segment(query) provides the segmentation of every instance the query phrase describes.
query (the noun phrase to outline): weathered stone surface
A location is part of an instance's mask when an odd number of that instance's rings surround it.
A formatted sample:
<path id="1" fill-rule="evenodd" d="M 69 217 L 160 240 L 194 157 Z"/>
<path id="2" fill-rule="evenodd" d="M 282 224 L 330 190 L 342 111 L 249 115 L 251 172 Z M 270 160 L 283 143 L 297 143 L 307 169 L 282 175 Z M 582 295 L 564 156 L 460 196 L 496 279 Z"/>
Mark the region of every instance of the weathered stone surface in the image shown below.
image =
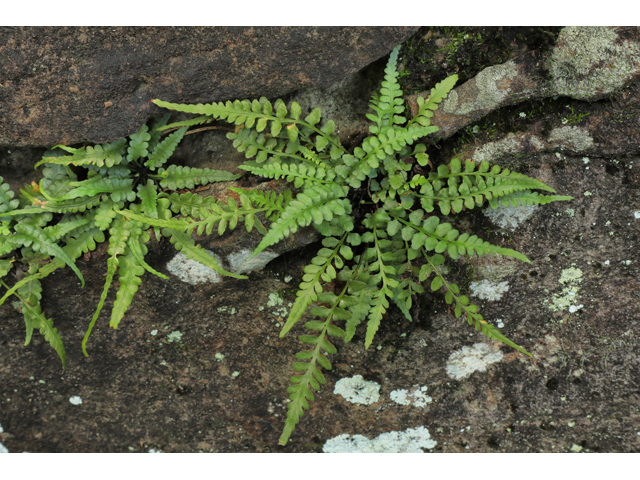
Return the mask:
<path id="1" fill-rule="evenodd" d="M 573 200 L 539 207 L 530 212 L 506 212 L 490 218 L 477 208 L 454 217 L 455 227 L 525 254 L 532 263 L 491 256 L 449 263 L 450 277 L 478 304 L 485 319 L 535 355 L 533 360 L 486 338 L 449 313 L 440 293 L 425 293 L 415 322 L 408 322 L 397 309 L 391 308 L 369 350 L 363 350 L 363 330 L 347 346 L 336 340 L 337 354 L 330 357 L 334 368 L 285 448 L 277 446 L 286 410 L 286 391 L 294 354 L 305 347 L 294 338 L 306 331 L 299 325 L 283 339 L 277 338 L 305 266 L 315 253 L 313 248 L 293 251 L 272 262 L 265 271 L 252 273 L 248 281 L 229 279 L 214 284 L 188 285 L 173 277 L 169 282 L 146 274 L 134 302 L 118 330 L 108 329 L 106 316 L 115 296 L 112 292 L 89 344 L 89 359 L 82 356 L 79 344 L 101 294 L 107 249 L 102 247 L 91 259 L 78 261 L 87 285 L 81 290 L 72 271 L 60 271 L 45 282 L 43 306 L 65 338 L 69 363 L 64 373 L 51 347 L 37 333 L 28 347 L 24 347 L 24 320 L 10 305 L 0 306 L 0 406 L 0 443 L 11 451 L 210 451 L 219 452 L 384 450 L 462 452 L 640 452 L 640 320 L 640 258 L 637 247 L 640 236 L 640 139 L 635 128 L 640 94 L 635 82 L 605 100 L 576 103 L 576 114 L 590 114 L 576 124 L 563 124 L 560 116 L 544 124 L 545 110 L 531 118 L 531 125 L 519 131 L 484 132 L 462 150 L 472 155 L 480 151 L 494 162 L 539 179 Z M 354 404 L 334 390 L 338 381 L 358 376 L 380 385 L 377 402 Z M 163 273 L 176 250 L 166 243 L 151 245 L 150 265 Z M 594 145 L 581 151 L 575 142 L 560 142 L 563 127 L 592 137 Z M 453 137 L 430 156 L 436 165 L 449 161 Z M 500 115 L 520 118 L 518 110 L 501 109 Z M 492 223 L 509 217 L 505 229 Z M 77 406 L 69 401 L 76 395 L 84 401 Z M 536 147 L 533 134 L 544 144 Z"/>
<path id="2" fill-rule="evenodd" d="M 148 102 L 155 98 L 181 103 L 205 103 L 239 98 L 274 97 L 312 86 L 327 87 L 384 55 L 415 31 L 415 27 L 69 27 L 2 27 L 0 34 L 0 145 L 19 146 L 48 146 L 89 141 L 99 143 L 116 139 L 135 132 L 158 108 Z"/>
<path id="3" fill-rule="evenodd" d="M 640 75 L 640 31 L 635 27 L 567 27 L 561 32 L 554 49 L 543 59 L 534 52 L 527 52 L 503 64 L 487 68 L 474 78 L 453 90 L 435 113 L 432 122 L 440 126 L 440 130 L 431 136 L 447 138 L 496 109 L 525 101 L 548 97 L 565 96 L 580 100 L 595 101 L 620 90 L 624 86 L 636 81 Z M 408 97 L 413 115 L 417 113 L 417 96 L 428 96 L 429 91 Z"/>
<path id="4" fill-rule="evenodd" d="M 576 200 L 543 206 L 512 232 L 496 228 L 478 210 L 462 216 L 471 222 L 466 227 L 492 242 L 524 252 L 533 263 L 509 262 L 510 269 L 486 256 L 481 266 L 461 270 L 452 262 L 452 274 L 464 289 L 465 279 L 483 280 L 483 272 L 503 272 L 490 281 L 508 283 L 509 289 L 497 302 L 471 297 L 489 322 L 504 325 L 503 332 L 536 355 L 531 360 L 478 334 L 449 313 L 440 295 L 426 294 L 418 321 L 412 324 L 393 308 L 368 352 L 362 346 L 363 332 L 346 346 L 337 341 L 338 354 L 330 357 L 335 369 L 326 374 L 327 382 L 301 421 L 286 448 L 276 446 L 286 409 L 286 386 L 294 353 L 303 347 L 294 337 L 305 331 L 300 327 L 283 339 L 278 339 L 279 326 L 312 251 L 283 257 L 263 273 L 252 273 L 250 281 L 225 280 L 221 283 L 195 286 L 145 275 L 136 299 L 118 330 L 110 330 L 102 316 L 90 339 L 88 359 L 82 356 L 79 342 L 100 296 L 105 260 L 104 252 L 79 262 L 88 285 L 80 290 L 73 272 L 62 271 L 46 282 L 43 304 L 67 343 L 69 366 L 64 373 L 50 346 L 37 334 L 29 347 L 24 347 L 24 321 L 8 304 L 1 307 L 0 352 L 1 442 L 11 451 L 173 451 L 319 451 L 333 446 L 338 435 L 362 435 L 373 442 L 385 433 L 425 427 L 434 441 L 433 452 L 569 452 L 573 450 L 611 452 L 640 451 L 640 366 L 636 353 L 640 348 L 639 297 L 640 259 L 636 250 L 640 231 L 640 156 L 614 161 L 592 157 L 587 165 L 578 157 L 545 154 L 534 157 L 528 173 Z M 338 380 L 360 375 L 381 385 L 379 400 L 371 405 L 354 405 L 333 391 Z M 415 385 L 424 386 L 431 400 L 422 407 L 399 404 L 390 397 L 395 390 L 415 390 Z M 467 357 L 482 366 L 458 381 L 446 373 Z M 162 271 L 175 250 L 167 245 L 152 249 L 151 266 Z M 69 397 L 80 395 L 83 404 L 71 405 Z M 175 330 L 183 334 L 179 341 L 168 341 Z M 463 346 L 477 353 L 465 356 Z M 571 269 L 581 270 L 571 281 Z M 104 314 L 115 297 L 111 293 Z"/>

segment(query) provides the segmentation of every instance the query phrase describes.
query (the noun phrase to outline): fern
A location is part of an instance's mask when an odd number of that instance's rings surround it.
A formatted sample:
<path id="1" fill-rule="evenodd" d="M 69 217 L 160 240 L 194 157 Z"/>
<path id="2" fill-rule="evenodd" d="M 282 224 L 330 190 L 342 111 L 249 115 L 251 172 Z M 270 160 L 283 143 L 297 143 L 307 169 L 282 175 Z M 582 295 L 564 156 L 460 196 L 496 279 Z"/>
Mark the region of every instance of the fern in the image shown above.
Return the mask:
<path id="1" fill-rule="evenodd" d="M 83 352 L 87 355 L 87 342 L 105 303 L 116 273 L 119 283 L 111 314 L 110 327 L 118 327 L 134 297 L 145 271 L 167 278 L 143 261 L 150 238 L 146 231 L 149 225 L 135 218 L 167 221 L 183 207 L 172 205 L 172 200 L 180 202 L 172 190 L 239 178 L 229 172 L 166 165 L 187 130 L 182 128 L 162 139 L 159 129 L 166 125 L 168 117 L 142 127 L 129 137 L 101 145 L 91 145 L 75 148 L 58 145 L 48 152 L 37 166 L 44 164 L 42 181 L 22 188 L 18 199 L 0 177 L 0 255 L 14 255 L 0 264 L 0 278 L 7 278 L 12 269 L 30 272 L 12 285 L 2 282 L 6 290 L 0 298 L 0 305 L 12 295 L 19 299 L 16 306 L 24 315 L 28 339 L 35 328 L 39 329 L 59 355 L 64 365 L 66 361 L 62 341 L 51 321 L 42 314 L 39 295 L 26 291 L 39 292 L 40 282 L 58 268 L 70 267 L 85 285 L 84 280 L 75 260 L 83 254 L 91 251 L 109 235 L 109 255 L 105 285 L 96 310 L 89 324 L 82 343 Z M 209 218 L 215 212 L 221 212 L 219 233 L 223 233 L 227 225 L 233 228 L 240 219 L 262 210 L 242 211 L 208 202 L 205 209 L 207 221 L 193 226 L 174 220 L 180 228 L 167 234 L 179 250 L 226 275 L 245 278 L 225 271 L 193 244 L 190 235 L 196 227 L 202 230 L 215 223 Z M 136 218 L 119 215 L 124 209 Z M 155 225 L 156 237 L 160 237 L 161 227 Z M 53 214 L 59 214 L 54 222 Z"/>
<path id="2" fill-rule="evenodd" d="M 312 226 L 324 237 L 318 253 L 306 267 L 292 307 L 281 333 L 281 337 L 291 330 L 306 313 L 320 318 L 304 325 L 315 333 L 299 337 L 302 342 L 312 347 L 297 354 L 293 367 L 299 373 L 291 377 L 290 400 L 281 443 L 285 444 L 316 392 L 325 381 L 320 369 L 331 369 L 331 364 L 325 355 L 336 352 L 329 336 L 351 340 L 360 324 L 366 323 L 365 349 L 371 345 L 378 329 L 393 302 L 409 320 L 414 296 L 423 293 L 427 284 L 433 292 L 443 288 L 446 302 L 451 305 L 456 317 L 465 316 L 469 324 L 489 338 L 498 340 L 526 354 L 530 354 L 487 323 L 454 283 L 447 282 L 438 267 L 445 262 L 445 252 L 452 260 L 491 253 L 529 262 L 526 256 L 514 250 L 490 244 L 477 236 L 461 232 L 435 214 L 435 210 L 446 216 L 487 204 L 492 208 L 510 204 L 539 205 L 572 198 L 558 195 L 541 195 L 533 190 L 556 192 L 540 181 L 507 169 L 455 158 L 425 176 L 413 167 L 431 165 L 426 146 L 417 141 L 439 129 L 430 123 L 434 112 L 457 82 L 457 75 L 446 78 L 432 89 L 428 98 L 418 100 L 418 114 L 409 121 L 404 117 L 405 107 L 397 70 L 399 46 L 390 54 L 381 88 L 371 99 L 369 136 L 350 153 L 335 134 L 335 122 L 322 119 L 321 110 L 315 107 L 302 121 L 302 107 L 294 101 L 288 108 L 282 100 L 271 103 L 266 98 L 210 104 L 183 105 L 154 100 L 158 106 L 198 115 L 197 120 L 223 120 L 236 126 L 235 131 L 226 135 L 248 160 L 241 168 L 265 178 L 286 180 L 300 191 L 285 202 L 263 193 L 245 193 L 241 198 L 244 212 L 254 205 L 263 206 L 271 223 L 252 257 L 303 227 Z M 178 211 L 186 218 L 170 224 L 181 231 L 201 230 L 209 215 L 211 221 L 220 222 L 224 206 L 205 208 L 187 198 Z M 323 291 L 336 278 L 346 283 L 339 295 Z M 159 226 L 169 225 L 168 221 L 138 219 Z M 245 213 L 244 220 L 253 222 L 255 218 Z M 334 324 L 345 321 L 343 329 Z M 236 209 L 235 202 L 226 208 Z M 181 123 L 162 128 L 178 127 Z"/>
<path id="3" fill-rule="evenodd" d="M 538 180 L 497 166 L 456 158 L 433 169 L 423 138 L 439 129 L 430 123 L 434 112 L 456 84 L 456 74 L 435 85 L 427 99 L 418 99 L 418 115 L 407 121 L 397 70 L 399 47 L 390 54 L 380 91 L 372 96 L 369 134 L 360 144 L 345 148 L 336 134 L 336 123 L 314 107 L 305 116 L 301 104 L 263 98 L 191 105 L 152 100 L 158 107 L 198 115 L 192 119 L 168 125 L 168 116 L 140 128 L 133 136 L 106 144 L 76 148 L 60 146 L 45 155 L 42 182 L 25 187 L 17 200 L 0 178 L 0 256 L 0 279 L 22 263 L 29 273 L 11 286 L 1 280 L 6 290 L 0 304 L 13 294 L 25 318 L 28 339 L 38 327 L 65 363 L 61 338 L 39 308 L 40 280 L 59 268 L 69 266 L 81 277 L 74 260 L 109 237 L 106 283 L 82 344 L 83 351 L 100 314 L 116 274 L 120 282 L 109 325 L 117 329 L 134 297 L 145 271 L 167 278 L 144 261 L 150 226 L 189 258 L 239 280 L 247 277 L 225 271 L 205 250 L 195 244 L 191 234 L 224 234 L 243 222 L 248 232 L 256 228 L 263 236 L 252 257 L 305 227 L 314 228 L 322 237 L 321 247 L 304 271 L 295 301 L 279 336 L 287 335 L 307 314 L 314 318 L 303 323 L 311 333 L 297 337 L 304 345 L 292 366 L 297 373 L 290 378 L 288 412 L 280 442 L 285 445 L 325 379 L 321 369 L 332 369 L 328 356 L 336 353 L 335 338 L 351 342 L 358 328 L 365 328 L 365 348 L 369 347 L 392 304 L 410 320 L 414 298 L 426 290 L 441 291 L 456 318 L 464 317 L 469 325 L 490 339 L 498 340 L 527 355 L 531 355 L 484 320 L 476 305 L 442 274 L 445 254 L 452 260 L 492 253 L 530 262 L 524 254 L 492 244 L 472 234 L 461 232 L 442 218 L 486 205 L 540 205 L 568 199 Z M 247 160 L 241 168 L 257 176 L 291 182 L 294 189 L 279 193 L 230 188 L 238 196 L 224 202 L 180 190 L 211 182 L 232 180 L 238 177 L 227 172 L 166 165 L 190 126 L 224 120 L 235 128 L 226 136 Z M 177 128 L 162 140 L 161 132 Z M 432 167 L 430 174 L 417 167 Z M 55 224 L 53 214 L 63 214 Z M 78 167 L 87 171 L 78 176 Z"/>

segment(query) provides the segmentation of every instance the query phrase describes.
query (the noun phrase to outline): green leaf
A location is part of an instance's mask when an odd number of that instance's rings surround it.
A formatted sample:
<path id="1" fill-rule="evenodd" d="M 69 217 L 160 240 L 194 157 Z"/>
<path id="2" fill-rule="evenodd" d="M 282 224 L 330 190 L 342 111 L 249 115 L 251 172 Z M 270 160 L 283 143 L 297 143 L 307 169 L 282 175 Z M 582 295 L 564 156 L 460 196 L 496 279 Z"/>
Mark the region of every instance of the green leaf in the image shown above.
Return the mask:
<path id="1" fill-rule="evenodd" d="M 160 167 L 169 159 L 184 136 L 187 130 L 187 127 L 183 127 L 168 136 L 154 148 L 153 152 L 148 156 L 148 160 L 145 162 L 145 166 L 153 170 Z"/>
<path id="2" fill-rule="evenodd" d="M 129 306 L 133 302 L 133 297 L 137 291 L 141 281 L 140 277 L 144 274 L 145 269 L 138 264 L 134 255 L 129 250 L 119 257 L 119 281 L 120 283 L 113 306 L 110 322 L 112 328 L 117 329 Z"/>
<path id="3" fill-rule="evenodd" d="M 17 245 L 23 245 L 27 247 L 31 247 L 35 251 L 55 257 L 61 260 L 74 271 L 81 281 L 81 285 L 84 286 L 84 278 L 72 259 L 71 260 L 61 247 L 51 241 L 44 231 L 32 225 L 25 223 L 18 223 L 15 227 L 16 234 L 12 236 L 12 242 Z"/>

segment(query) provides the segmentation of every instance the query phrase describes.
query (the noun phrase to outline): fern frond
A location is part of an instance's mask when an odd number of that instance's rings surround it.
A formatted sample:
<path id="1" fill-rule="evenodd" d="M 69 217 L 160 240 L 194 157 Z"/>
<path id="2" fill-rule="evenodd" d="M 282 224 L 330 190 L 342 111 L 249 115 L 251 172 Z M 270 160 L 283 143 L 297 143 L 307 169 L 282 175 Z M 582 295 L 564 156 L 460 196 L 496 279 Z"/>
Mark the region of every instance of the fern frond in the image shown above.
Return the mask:
<path id="1" fill-rule="evenodd" d="M 43 231 L 52 242 L 56 243 L 60 240 L 67 235 L 84 226 L 91 222 L 91 218 L 79 218 L 67 221 L 58 223 L 44 228 Z"/>
<path id="2" fill-rule="evenodd" d="M 128 220 L 135 220 L 155 227 L 168 228 L 177 231 L 183 232 L 191 228 L 195 228 L 193 220 L 186 218 L 172 218 L 168 219 L 160 218 L 156 219 L 142 215 L 131 210 L 122 210 L 114 209 L 115 212 Z"/>
<path id="3" fill-rule="evenodd" d="M 296 199 L 291 201 L 279 217 L 277 221 L 272 224 L 268 232 L 249 258 L 253 257 L 266 248 L 297 231 L 299 227 L 305 227 L 313 223 L 319 225 L 325 221 L 331 221 L 334 215 L 341 216 L 350 211 L 350 203 L 344 198 L 345 192 L 338 184 L 329 185 L 316 185 L 297 195 Z"/>
<path id="4" fill-rule="evenodd" d="M 142 231 L 136 242 L 130 241 L 128 243 L 129 251 L 135 258 L 138 264 L 146 270 L 151 273 L 157 276 L 166 280 L 170 279 L 169 277 L 157 271 L 147 264 L 144 258 L 148 250 L 146 246 L 144 245 L 150 238 L 146 231 Z"/>
<path id="5" fill-rule="evenodd" d="M 96 243 L 101 243 L 105 241 L 104 233 L 102 228 L 94 227 L 66 240 L 66 245 L 62 248 L 70 258 L 75 260 L 83 254 L 96 249 Z"/>
<path id="6" fill-rule="evenodd" d="M 235 175 L 226 171 L 213 170 L 208 168 L 192 168 L 185 166 L 170 165 L 166 170 L 162 168 L 158 170 L 157 175 L 160 180 L 160 187 L 174 190 L 188 188 L 192 189 L 197 185 L 201 185 L 215 182 L 232 181 L 238 179 L 241 175 Z"/>
<path id="7" fill-rule="evenodd" d="M 291 386 L 286 390 L 290 394 L 287 415 L 283 432 L 279 440 L 281 445 L 285 445 L 303 413 L 310 408 L 308 402 L 314 400 L 311 388 L 319 392 L 320 384 L 326 384 L 325 377 L 317 366 L 318 362 L 325 370 L 331 370 L 332 366 L 324 354 L 333 354 L 337 353 L 335 346 L 327 339 L 329 335 L 336 336 L 341 338 L 345 337 L 345 331 L 331 324 L 332 320 L 347 320 L 351 314 L 339 306 L 348 288 L 344 287 L 339 296 L 328 292 L 321 294 L 319 300 L 331 304 L 331 308 L 319 307 L 311 310 L 311 314 L 326 319 L 323 321 L 312 321 L 305 324 L 307 328 L 319 332 L 319 336 L 309 335 L 303 335 L 298 338 L 301 342 L 314 346 L 312 350 L 305 350 L 295 355 L 298 360 L 309 360 L 305 362 L 294 362 L 292 366 L 294 370 L 305 373 L 290 378 Z"/>
<path id="8" fill-rule="evenodd" d="M 11 242 L 16 246 L 23 246 L 30 247 L 35 251 L 58 258 L 73 270 L 81 281 L 82 286 L 84 286 L 84 278 L 72 259 L 68 257 L 61 247 L 51 241 L 45 232 L 41 229 L 23 222 L 16 225 L 15 228 L 16 234 L 11 237 Z"/>
<path id="9" fill-rule="evenodd" d="M 533 356 L 524 349 L 510 340 L 505 336 L 495 327 L 489 324 L 484 320 L 482 315 L 478 313 L 478 307 L 474 304 L 470 304 L 468 297 L 464 295 L 458 296 L 459 292 L 459 287 L 455 284 L 447 282 L 437 267 L 444 263 L 444 256 L 437 254 L 431 257 L 425 255 L 428 267 L 425 271 L 425 281 L 431 273 L 437 274 L 431 284 L 431 291 L 438 291 L 443 285 L 447 290 L 445 300 L 448 305 L 454 304 L 454 313 L 457 319 L 464 314 L 466 317 L 469 325 L 473 325 L 475 329 L 491 339 L 498 340 L 511 347 L 529 356 Z"/>
<path id="10" fill-rule="evenodd" d="M 138 191 L 137 195 L 141 202 L 144 213 L 152 218 L 158 218 L 158 207 L 157 203 L 158 195 L 158 191 L 154 181 L 148 178 L 146 185 L 141 184 L 136 187 Z"/>
<path id="11" fill-rule="evenodd" d="M 135 133 L 130 136 L 127 159 L 130 162 L 135 161 L 142 157 L 146 157 L 148 154 L 149 142 L 151 139 L 151 134 L 148 133 L 149 129 L 147 125 L 145 124 Z"/>
<path id="12" fill-rule="evenodd" d="M 144 165 L 151 169 L 156 169 L 162 166 L 169 159 L 184 136 L 188 128 L 184 127 L 169 135 L 154 148 Z"/>
<path id="13" fill-rule="evenodd" d="M 513 207 L 517 207 L 521 205 L 527 206 L 532 205 L 543 205 L 557 201 L 566 201 L 571 200 L 575 197 L 568 196 L 550 195 L 539 195 L 538 192 L 531 192 L 529 189 L 502 196 L 499 203 L 498 198 L 494 197 L 489 201 L 489 205 L 494 209 L 498 209 L 501 203 L 504 206 L 509 206 L 509 201 Z"/>
<path id="14" fill-rule="evenodd" d="M 132 236 L 127 243 L 127 249 L 118 259 L 119 263 L 118 268 L 120 286 L 119 286 L 113 306 L 110 322 L 110 327 L 117 329 L 129 306 L 131 304 L 141 282 L 141 276 L 144 274 L 145 270 L 138 262 L 135 255 L 131 251 L 132 242 L 138 245 L 138 240 L 139 236 Z"/>
<path id="15" fill-rule="evenodd" d="M 493 209 L 499 207 L 498 198 L 507 196 L 511 198 L 514 193 L 520 191 L 529 192 L 522 195 L 523 202 L 532 202 L 541 204 L 559 200 L 568 200 L 572 198 L 561 196 L 537 197 L 530 193 L 530 189 L 539 189 L 555 193 L 555 190 L 538 180 L 525 175 L 495 166 L 490 169 L 488 162 L 483 162 L 478 166 L 472 160 L 466 160 L 463 172 L 461 161 L 455 157 L 448 166 L 442 165 L 438 167 L 438 171 L 430 173 L 428 179 L 421 177 L 411 181 L 410 185 L 420 186 L 420 193 L 416 195 L 420 198 L 423 208 L 428 212 L 433 211 L 436 202 L 443 214 L 448 215 L 452 209 L 457 214 L 464 208 L 471 208 L 488 200 Z M 503 199 L 503 204 L 508 205 L 510 200 Z"/>
<path id="16" fill-rule="evenodd" d="M 206 116 L 199 116 L 188 120 L 183 121 L 175 122 L 169 125 L 163 125 L 156 127 L 158 131 L 162 131 L 173 128 L 185 127 L 189 127 L 197 125 L 201 125 L 203 124 L 212 122 L 213 118 Z"/>
<path id="17" fill-rule="evenodd" d="M 277 100 L 273 105 L 264 96 L 257 100 L 240 100 L 206 104 L 190 105 L 169 103 L 158 99 L 152 100 L 156 105 L 173 110 L 209 116 L 239 126 L 244 124 L 244 130 L 250 130 L 255 124 L 255 132 L 261 134 L 270 124 L 270 133 L 272 137 L 278 137 L 284 125 L 290 141 L 295 143 L 298 139 L 298 135 L 302 133 L 303 139 L 308 140 L 309 136 L 305 134 L 303 129 L 313 132 L 320 137 L 324 137 L 327 144 L 331 144 L 337 156 L 346 153 L 337 136 L 332 135 L 334 128 L 325 128 L 328 122 L 321 128 L 316 128 L 321 116 L 320 108 L 313 110 L 304 120 L 300 120 L 301 110 L 300 105 L 293 101 L 289 111 L 282 100 Z"/>
<path id="18" fill-rule="evenodd" d="M 396 68 L 398 54 L 401 46 L 399 44 L 391 53 L 385 69 L 385 75 L 379 93 L 373 98 L 371 107 L 378 115 L 367 115 L 368 118 L 377 124 L 370 127 L 370 132 L 376 134 L 385 133 L 387 126 L 395 124 L 404 124 L 407 120 L 398 114 L 404 113 L 404 100 L 402 97 L 403 93 L 397 81 L 399 75 Z"/>
<path id="19" fill-rule="evenodd" d="M 123 149 L 127 142 L 126 138 L 122 138 L 106 144 L 83 147 L 79 149 L 74 149 L 61 145 L 57 145 L 52 148 L 60 148 L 74 154 L 70 156 L 59 156 L 61 157 L 46 156 L 39 162 L 35 166 L 36 168 L 43 163 L 47 163 L 63 165 L 74 165 L 78 166 L 85 165 L 95 165 L 100 167 L 104 166 L 111 167 L 119 164 L 122 160 Z"/>
<path id="20" fill-rule="evenodd" d="M 12 198 L 16 195 L 10 188 L 9 184 L 3 182 L 3 177 L 0 176 L 0 214 L 15 210 L 19 207 L 19 200 Z M 0 220 L 2 220 L 1 216 Z"/>
<path id="21" fill-rule="evenodd" d="M 243 195 L 247 197 L 251 204 L 255 204 L 264 207 L 265 217 L 269 219 L 275 214 L 283 212 L 292 199 L 292 190 L 285 190 L 283 193 L 279 194 L 273 191 L 271 192 L 259 190 L 246 190 L 232 187 L 228 187 L 228 189 L 240 195 L 242 201 Z M 248 209 L 246 205 L 244 209 Z"/>
<path id="22" fill-rule="evenodd" d="M 305 161 L 304 157 L 297 154 L 300 144 L 296 140 L 278 138 L 277 136 L 260 133 L 252 129 L 244 128 L 235 133 L 228 133 L 227 138 L 233 141 L 233 145 L 236 150 L 244 154 L 247 159 L 256 157 L 256 163 L 271 162 L 275 161 L 280 162 L 291 160 Z"/>
<path id="23" fill-rule="evenodd" d="M 52 320 L 45 317 L 40 304 L 42 288 L 39 279 L 34 279 L 14 293 L 20 302 L 20 309 L 24 316 L 27 333 L 25 341 L 25 347 L 30 343 L 33 330 L 38 329 L 45 339 L 54 349 L 58 354 L 61 360 L 63 367 L 63 371 L 66 367 L 66 354 L 62 340 L 56 328 L 54 328 Z"/>
<path id="24" fill-rule="evenodd" d="M 347 234 L 344 234 L 340 240 L 332 237 L 323 238 L 322 243 L 324 247 L 319 250 L 316 257 L 313 258 L 310 264 L 304 267 L 304 274 L 296 295 L 296 299 L 290 311 L 287 319 L 280 333 L 280 339 L 293 327 L 307 310 L 311 304 L 318 299 L 318 294 L 322 292 L 321 278 L 324 282 L 329 282 L 336 278 L 336 269 L 331 265 L 337 257 L 346 240 Z"/>
<path id="25" fill-rule="evenodd" d="M 311 165 L 302 163 L 296 164 L 279 163 L 275 162 L 261 165 L 255 162 L 245 162 L 240 168 L 259 176 L 276 179 L 285 178 L 286 181 L 294 183 L 295 188 L 309 187 L 316 184 L 327 184 L 332 183 L 336 175 L 333 170 L 328 170 L 321 166 Z"/>
<path id="26" fill-rule="evenodd" d="M 526 256 L 514 250 L 502 247 L 495 246 L 474 235 L 470 235 L 466 233 L 461 234 L 448 223 L 440 223 L 440 219 L 434 215 L 422 220 L 424 213 L 421 209 L 411 213 L 411 222 L 398 216 L 392 215 L 394 219 L 405 225 L 401 233 L 403 239 L 411 244 L 411 248 L 415 250 L 423 248 L 427 251 L 434 251 L 438 253 L 447 252 L 451 258 L 456 259 L 461 255 L 475 256 L 481 256 L 488 253 L 494 253 L 515 258 L 527 263 L 531 263 Z"/>
<path id="27" fill-rule="evenodd" d="M 106 177 L 96 176 L 91 179 L 74 183 L 75 188 L 62 197 L 54 199 L 56 202 L 60 202 L 86 196 L 90 197 L 108 192 L 115 203 L 122 200 L 133 201 L 135 198 L 135 194 L 132 190 L 133 178 L 128 178 Z"/>
<path id="28" fill-rule="evenodd" d="M 430 125 L 430 118 L 438 107 L 438 105 L 449 93 L 453 88 L 458 79 L 458 75 L 455 74 L 448 77 L 433 88 L 431 90 L 430 94 L 427 99 L 420 97 L 417 98 L 418 108 L 418 114 L 409 122 L 408 126 L 415 122 L 421 125 L 426 126 Z"/>
<path id="29" fill-rule="evenodd" d="M 115 274 L 119 265 L 119 261 L 118 256 L 124 255 L 127 249 L 127 241 L 131 234 L 131 230 L 134 226 L 133 222 L 128 220 L 123 217 L 117 217 L 109 231 L 109 245 L 108 252 L 110 257 L 107 261 L 107 273 L 103 290 L 99 303 L 85 334 L 82 344 L 82 349 L 85 356 L 88 356 L 86 345 L 92 330 L 102 309 Z"/>

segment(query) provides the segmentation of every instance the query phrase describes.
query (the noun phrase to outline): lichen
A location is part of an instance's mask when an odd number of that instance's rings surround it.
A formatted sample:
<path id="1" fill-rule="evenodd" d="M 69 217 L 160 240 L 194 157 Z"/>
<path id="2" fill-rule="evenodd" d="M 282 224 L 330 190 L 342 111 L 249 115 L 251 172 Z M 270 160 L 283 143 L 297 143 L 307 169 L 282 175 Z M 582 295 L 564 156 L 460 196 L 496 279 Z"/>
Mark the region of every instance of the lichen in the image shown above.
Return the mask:
<path id="1" fill-rule="evenodd" d="M 169 343 L 176 342 L 180 342 L 183 335 L 182 333 L 178 331 L 174 331 L 168 335 L 167 340 Z"/>
<path id="2" fill-rule="evenodd" d="M 552 130 L 549 136 L 549 141 L 553 147 L 562 150 L 566 148 L 576 152 L 581 152 L 590 148 L 594 144 L 593 139 L 589 134 L 587 130 L 583 128 L 575 126 L 567 126 L 565 127 L 560 127 Z"/>
<path id="3" fill-rule="evenodd" d="M 449 357 L 446 364 L 446 372 L 449 377 L 457 380 L 461 380 L 470 377 L 475 371 L 485 372 L 489 365 L 501 361 L 504 356 L 500 350 L 496 351 L 490 346 L 484 343 L 476 343 L 471 347 L 465 346 L 461 349 L 452 353 Z"/>
<path id="4" fill-rule="evenodd" d="M 563 270 L 558 282 L 565 286 L 560 293 L 553 294 L 551 298 L 543 302 L 546 304 L 550 304 L 548 306 L 551 311 L 562 311 L 569 309 L 570 313 L 574 313 L 578 310 L 583 307 L 583 305 L 577 306 L 578 293 L 580 289 L 579 285 L 582 281 L 583 277 L 583 273 L 580 269 L 573 267 Z"/>
<path id="5" fill-rule="evenodd" d="M 412 405 L 418 408 L 424 408 L 427 404 L 432 402 L 432 398 L 426 395 L 427 390 L 426 386 L 419 387 L 419 385 L 414 385 L 414 388 L 410 391 L 403 389 L 395 390 L 390 393 L 391 400 L 401 405 L 407 406 Z"/>
<path id="6" fill-rule="evenodd" d="M 504 294 L 509 290 L 508 282 L 493 283 L 486 280 L 478 281 L 471 282 L 470 287 L 472 291 L 472 295 L 483 300 L 492 301 L 500 300 Z"/>
<path id="7" fill-rule="evenodd" d="M 355 435 L 343 434 L 328 440 L 323 447 L 324 453 L 423 453 L 425 449 L 434 449 L 438 442 L 430 438 L 429 430 L 422 426 L 415 428 L 409 428 L 403 432 L 395 431 L 384 433 L 380 435 L 372 440 L 362 435 Z"/>
<path id="8" fill-rule="evenodd" d="M 522 147 L 518 137 L 513 133 L 509 133 L 504 139 L 494 142 L 487 143 L 475 151 L 472 156 L 472 160 L 477 163 L 485 161 L 493 162 L 494 160 L 505 155 L 518 153 L 521 151 Z"/>
<path id="9" fill-rule="evenodd" d="M 380 385 L 372 381 L 365 381 L 361 375 L 357 375 L 351 378 L 344 378 L 335 383 L 334 394 L 338 394 L 342 396 L 349 402 L 361 405 L 368 405 L 379 401 L 380 395 L 379 396 Z"/>
<path id="10" fill-rule="evenodd" d="M 193 260 L 188 259 L 186 255 L 182 253 L 178 253 L 167 265 L 168 271 L 184 282 L 194 285 L 210 282 L 211 283 L 216 283 L 221 281 L 221 276 L 212 269 Z M 206 250 L 219 264 L 221 259 L 216 256 L 213 252 Z"/>
<path id="11" fill-rule="evenodd" d="M 582 100 L 593 100 L 618 90 L 634 77 L 640 69 L 640 49 L 635 42 L 627 41 L 617 42 L 619 35 L 610 27 L 576 27 L 572 26 L 562 29 L 552 54 L 549 65 L 553 88 L 557 95 L 565 95 Z"/>
<path id="12" fill-rule="evenodd" d="M 446 113 L 453 113 L 457 115 L 465 115 L 478 110 L 493 110 L 500 106 L 510 93 L 511 88 L 500 88 L 500 80 L 505 78 L 512 79 L 518 75 L 517 67 L 514 61 L 511 60 L 503 64 L 486 68 L 475 77 L 475 85 L 478 92 L 474 101 L 458 105 L 458 95 L 456 91 L 452 90 L 444 104 L 443 108 Z"/>
<path id="13" fill-rule="evenodd" d="M 505 208 L 501 203 L 498 209 L 486 208 L 483 213 L 496 225 L 504 229 L 515 230 L 522 222 L 526 220 L 537 210 L 538 206 L 536 205 L 520 205 L 516 207 L 510 206 Z"/>
<path id="14" fill-rule="evenodd" d="M 229 270 L 234 273 L 241 274 L 247 273 L 264 268 L 271 260 L 278 257 L 278 254 L 267 251 L 262 251 L 254 257 L 250 259 L 249 258 L 253 252 L 247 249 L 243 249 L 235 253 L 228 255 L 227 260 L 229 264 Z"/>

